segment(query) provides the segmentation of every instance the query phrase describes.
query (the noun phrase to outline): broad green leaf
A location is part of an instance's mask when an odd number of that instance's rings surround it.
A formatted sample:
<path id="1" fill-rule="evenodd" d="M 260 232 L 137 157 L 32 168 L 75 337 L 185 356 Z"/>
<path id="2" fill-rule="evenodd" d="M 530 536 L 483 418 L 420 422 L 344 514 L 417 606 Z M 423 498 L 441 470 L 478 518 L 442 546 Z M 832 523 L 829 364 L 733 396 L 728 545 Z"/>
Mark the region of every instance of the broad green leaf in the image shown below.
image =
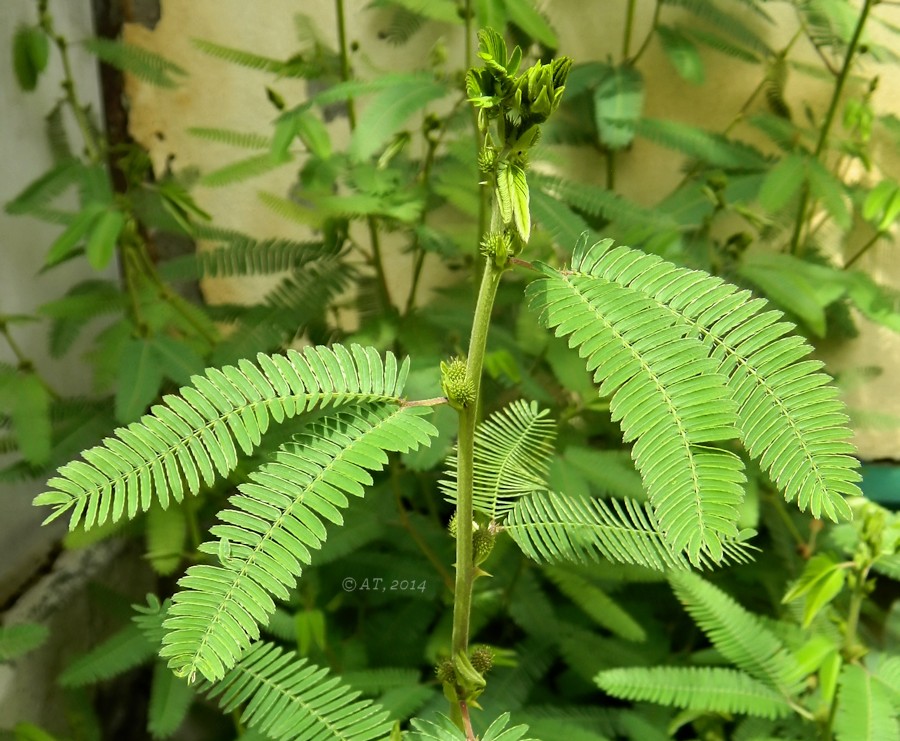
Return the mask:
<path id="1" fill-rule="evenodd" d="M 48 627 L 40 624 L 24 623 L 0 627 L 0 662 L 10 661 L 37 648 L 43 644 L 49 635 Z"/>
<path id="2" fill-rule="evenodd" d="M 479 28 L 490 28 L 501 30 L 505 28 L 507 21 L 507 13 L 505 0 L 477 0 L 476 5 L 476 17 Z"/>
<path id="3" fill-rule="evenodd" d="M 797 317 L 821 338 L 826 332 L 825 308 L 845 293 L 844 278 L 838 270 L 814 265 L 789 255 L 767 252 L 754 252 L 745 257 L 739 269 L 740 275 L 759 287 L 768 298 Z"/>
<path id="4" fill-rule="evenodd" d="M 803 628 L 808 627 L 819 611 L 839 594 L 845 583 L 845 572 L 835 560 L 826 554 L 818 554 L 808 561 L 800 577 L 784 596 L 783 602 L 788 603 L 804 596 L 806 597 L 803 614 Z"/>
<path id="5" fill-rule="evenodd" d="M 458 25 L 462 24 L 463 20 L 459 12 L 457 4 L 454 0 L 391 0 L 392 5 L 402 7 L 415 14 L 436 21 Z"/>
<path id="6" fill-rule="evenodd" d="M 506 10 L 510 21 L 516 25 L 531 38 L 550 49 L 558 49 L 559 43 L 556 34 L 542 14 L 536 10 L 533 0 L 505 0 Z"/>
<path id="7" fill-rule="evenodd" d="M 879 232 L 887 231 L 900 214 L 900 186 L 895 181 L 887 179 L 880 182 L 870 191 L 865 200 L 862 211 L 863 217 L 874 225 Z"/>
<path id="8" fill-rule="evenodd" d="M 804 157 L 792 153 L 787 155 L 767 173 L 760 189 L 758 199 L 761 206 L 769 212 L 776 212 L 783 208 L 799 190 L 806 177 L 806 162 Z"/>
<path id="9" fill-rule="evenodd" d="M 96 270 L 101 270 L 107 266 L 115 253 L 118 239 L 125 223 L 125 218 L 121 211 L 115 209 L 106 211 L 98 217 L 91 228 L 86 247 L 86 255 L 91 266 Z"/>
<path id="10" fill-rule="evenodd" d="M 816 158 L 810 158 L 808 162 L 808 171 L 807 175 L 811 192 L 817 198 L 821 200 L 825 208 L 838 226 L 845 230 L 850 228 L 852 221 L 852 215 L 845 198 L 845 188 L 843 182 L 829 170 Z"/>
<path id="11" fill-rule="evenodd" d="M 155 504 L 148 512 L 145 531 L 147 553 L 146 557 L 156 573 L 165 576 L 172 575 L 181 564 L 187 533 L 187 523 L 185 511 L 182 506 L 169 506 L 165 509 Z"/>
<path id="12" fill-rule="evenodd" d="M 49 43 L 45 34 L 39 27 L 29 26 L 21 26 L 14 35 L 12 50 L 14 72 L 19 86 L 25 91 L 35 90 L 40 73 L 46 68 L 49 55 Z"/>
<path id="13" fill-rule="evenodd" d="M 146 340 L 130 338 L 124 344 L 120 359 L 120 370 L 115 402 L 116 418 L 123 423 L 129 423 L 139 419 L 156 397 L 163 382 L 164 370 L 151 342 Z"/>
<path id="14" fill-rule="evenodd" d="M 350 142 L 349 153 L 354 160 L 361 161 L 368 159 L 398 131 L 410 117 L 430 102 L 446 94 L 447 88 L 429 75 L 408 75 L 404 82 L 380 91 L 367 105 L 359 119 Z"/>
<path id="15" fill-rule="evenodd" d="M 51 431 L 49 417 L 50 394 L 40 378 L 33 373 L 19 371 L 10 368 L 0 370 L 0 410 L 8 413 L 19 449 L 23 458 L 33 465 L 40 466 L 49 460 L 51 446 Z"/>
<path id="16" fill-rule="evenodd" d="M 204 363 L 202 358 L 189 344 L 167 336 L 159 336 L 147 341 L 156 357 L 157 364 L 163 369 L 165 376 L 182 385 L 189 385 L 191 376 L 202 373 L 204 369 Z"/>
<path id="17" fill-rule="evenodd" d="M 178 730 L 187 715 L 195 696 L 195 692 L 184 679 L 175 677 L 163 662 L 155 662 L 148 709 L 147 729 L 155 739 L 169 738 Z"/>
<path id="18" fill-rule="evenodd" d="M 524 168 L 514 164 L 507 168 L 511 176 L 512 184 L 511 196 L 512 200 L 512 216 L 518 233 L 523 242 L 527 244 L 530 238 L 531 228 L 531 221 L 529 205 L 529 188 Z"/>
<path id="19" fill-rule="evenodd" d="M 634 138 L 636 125 L 641 116 L 644 98 L 644 84 L 641 72 L 630 66 L 625 65 L 609 69 L 606 75 L 593 91 L 593 97 L 595 121 L 601 143 L 611 150 L 619 150 L 628 146 Z"/>
<path id="20" fill-rule="evenodd" d="M 72 221 L 50 247 L 44 265 L 52 266 L 66 258 L 78 245 L 88 232 L 97 218 L 106 210 L 104 206 L 98 203 L 89 203 Z"/>
<path id="21" fill-rule="evenodd" d="M 297 133 L 310 152 L 319 158 L 326 159 L 331 156 L 331 142 L 329 134 L 324 123 L 310 111 L 299 117 L 297 124 Z"/>
<path id="22" fill-rule="evenodd" d="M 659 25 L 656 29 L 661 41 L 662 47 L 668 58 L 680 76 L 687 81 L 698 85 L 703 83 L 705 79 L 705 71 L 703 61 L 695 44 L 677 29 L 666 25 Z"/>
<path id="23" fill-rule="evenodd" d="M 847 295 L 855 307 L 869 319 L 891 329 L 896 332 L 900 332 L 900 308 L 896 294 L 879 286 L 868 274 L 858 271 L 842 271 L 847 287 Z"/>

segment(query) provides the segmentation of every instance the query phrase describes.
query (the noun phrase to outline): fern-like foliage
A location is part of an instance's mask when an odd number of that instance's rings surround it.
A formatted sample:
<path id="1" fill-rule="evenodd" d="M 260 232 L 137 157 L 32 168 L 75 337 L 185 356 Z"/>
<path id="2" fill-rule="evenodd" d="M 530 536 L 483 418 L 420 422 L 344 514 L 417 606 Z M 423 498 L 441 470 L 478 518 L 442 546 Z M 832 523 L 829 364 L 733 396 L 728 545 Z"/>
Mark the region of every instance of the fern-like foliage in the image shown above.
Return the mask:
<path id="1" fill-rule="evenodd" d="M 858 495 L 859 476 L 843 408 L 820 363 L 806 359 L 811 350 L 802 338 L 788 335 L 792 327 L 764 301 L 704 273 L 673 266 L 661 258 L 604 241 L 590 246 L 583 241 L 576 247 L 570 271 L 544 269 L 546 278 L 528 286 L 532 301 L 542 308 L 544 321 L 559 334 L 567 334 L 602 382 L 600 393 L 614 395 L 610 406 L 629 439 L 637 438 L 632 453 L 668 540 L 678 548 L 687 546 L 693 560 L 700 545 L 716 560 L 716 541 L 734 537 L 734 508 L 741 498 L 738 459 L 708 445 L 733 435 L 730 425 L 738 426 L 743 444 L 791 502 L 834 520 L 851 517 L 844 497 Z M 666 472 L 680 460 L 679 486 L 659 476 L 661 463 Z M 701 370 L 706 381 L 696 381 Z M 718 411 L 705 413 L 711 405 Z"/>
<path id="2" fill-rule="evenodd" d="M 167 738 L 173 735 L 183 722 L 195 697 L 195 691 L 184 679 L 176 677 L 169 671 L 164 662 L 155 662 L 148 708 L 148 730 L 155 739 Z"/>
<path id="3" fill-rule="evenodd" d="M 139 624 L 132 623 L 123 628 L 85 654 L 77 658 L 60 674 L 58 681 L 64 687 L 77 687 L 90 684 L 116 676 L 132 668 L 147 662 L 155 653 L 158 646 L 146 633 Z"/>
<path id="4" fill-rule="evenodd" d="M 239 148 L 255 150 L 265 150 L 271 147 L 271 138 L 263 134 L 252 132 L 246 132 L 214 127 L 189 127 L 186 132 L 191 135 L 203 139 Z"/>
<path id="5" fill-rule="evenodd" d="M 596 683 L 607 693 L 621 699 L 652 702 L 693 711 L 727 714 L 738 713 L 770 718 L 784 717 L 792 711 L 785 699 L 764 684 L 753 679 L 745 673 L 726 668 L 690 667 L 659 667 L 649 668 L 633 667 L 602 671 L 595 678 Z"/>
<path id="6" fill-rule="evenodd" d="M 358 700 L 359 693 L 324 669 L 309 664 L 295 655 L 271 644 L 261 642 L 254 645 L 237 665 L 219 682 L 211 687 L 203 685 L 211 698 L 217 698 L 223 711 L 229 713 L 241 709 L 241 721 L 277 741 L 299 740 L 308 741 L 367 741 L 386 738 L 392 728 L 386 711 L 369 700 Z"/>
<path id="7" fill-rule="evenodd" d="M 412 724 L 414 731 L 406 736 L 411 741 L 465 741 L 467 737 L 447 716 L 440 715 L 436 721 L 413 719 Z M 525 738 L 528 731 L 528 726 L 520 725 L 509 727 L 510 713 L 504 713 L 495 720 L 480 738 L 483 741 L 539 741 L 533 738 Z"/>
<path id="8" fill-rule="evenodd" d="M 895 687 L 892 697 L 890 690 L 866 669 L 858 665 L 846 664 L 840 672 L 838 702 L 834 725 L 835 735 L 839 741 L 877 741 L 900 738 L 900 698 Z"/>
<path id="9" fill-rule="evenodd" d="M 776 635 L 769 630 L 760 619 L 742 607 L 730 597 L 695 573 L 684 572 L 670 575 L 670 580 L 676 595 L 697 624 L 724 657 L 754 678 L 785 696 L 790 696 L 798 690 L 803 673 L 797 661 Z"/>
<path id="10" fill-rule="evenodd" d="M 312 262 L 329 257 L 334 257 L 338 247 L 328 247 L 317 241 L 300 241 L 277 238 L 258 240 L 238 232 L 202 227 L 195 228 L 194 237 L 221 243 L 214 247 L 170 260 L 161 266 L 161 275 L 170 280 L 185 280 L 206 277 L 223 277 L 264 275 L 302 268 Z"/>
<path id="11" fill-rule="evenodd" d="M 147 82 L 162 87 L 175 88 L 179 83 L 177 76 L 184 76 L 188 74 L 182 67 L 147 49 L 115 40 L 103 38 L 94 38 L 85 42 L 85 47 L 104 62 L 121 70 L 130 73 Z"/>
<path id="12" fill-rule="evenodd" d="M 473 472 L 473 506 L 492 520 L 501 520 L 514 506 L 518 499 L 530 493 L 547 490 L 546 476 L 549 460 L 554 451 L 555 425 L 547 410 L 539 410 L 536 403 L 519 400 L 496 412 L 478 426 L 475 437 Z M 447 467 L 449 478 L 441 481 L 440 486 L 448 501 L 456 503 L 456 480 L 457 458 L 453 455 L 448 458 Z"/>
<path id="13" fill-rule="evenodd" d="M 611 397 L 610 408 L 613 420 L 621 422 L 626 442 L 634 441 L 632 453 L 663 531 L 675 550 L 686 550 L 693 562 L 699 563 L 701 551 L 717 561 L 723 557 L 722 542 L 737 539 L 737 508 L 743 496 L 743 474 L 740 460 L 733 454 L 709 445 L 737 436 L 737 413 L 722 376 L 716 373 L 717 364 L 697 339 L 689 337 L 685 327 L 651 299 L 615 282 L 596 275 L 591 263 L 575 255 L 571 272 L 548 270 L 546 279 L 532 283 L 528 291 L 534 304 L 541 310 L 543 322 L 560 336 L 570 335 L 570 346 L 577 347 L 600 384 L 600 395 Z"/>
<path id="14" fill-rule="evenodd" d="M 48 521 L 70 511 L 70 530 L 82 523 L 86 528 L 146 511 L 155 499 L 166 507 L 171 499 L 182 501 L 186 492 L 196 495 L 202 481 L 211 486 L 217 474 L 227 476 L 238 463 L 237 446 L 249 456 L 272 421 L 280 423 L 303 412 L 328 407 L 383 402 L 398 404 L 409 362 L 400 365 L 390 352 L 383 360 L 373 348 L 335 346 L 307 348 L 301 353 L 292 350 L 285 355 L 257 355 L 257 365 L 243 359 L 238 365 L 206 370 L 205 375 L 192 377 L 193 385 L 182 388 L 178 395 L 169 395 L 138 422 L 117 430 L 115 436 L 82 453 L 83 459 L 67 463 L 48 483 L 50 489 L 37 497 L 34 504 L 54 507 Z"/>
<path id="15" fill-rule="evenodd" d="M 566 561 L 589 562 L 603 558 L 616 563 L 633 564 L 656 570 L 688 568 L 688 560 L 668 543 L 652 509 L 630 499 L 605 501 L 597 499 L 566 498 L 552 492 L 532 494 L 519 500 L 504 522 L 504 528 L 527 556 L 537 561 L 556 562 Z M 739 542 L 726 542 L 724 556 L 735 561 L 748 561 L 747 547 Z M 712 565 L 702 552 L 699 559 L 703 565 Z"/>
<path id="16" fill-rule="evenodd" d="M 375 404 L 326 415 L 277 453 L 273 461 L 260 467 L 230 500 L 232 507 L 219 513 L 219 523 L 210 532 L 219 539 L 199 546 L 201 551 L 218 556 L 221 565 L 196 565 L 178 582 L 182 589 L 174 598 L 164 626 L 168 629 L 160 655 L 169 658 L 169 666 L 179 675 L 193 678 L 198 671 L 211 681 L 219 680 L 259 635 L 258 623 L 265 624 L 276 608 L 271 596 L 286 600 L 304 565 L 311 562 L 311 551 L 320 548 L 326 537 L 325 521 L 340 525 L 343 521 L 340 510 L 349 506 L 348 495 L 361 497 L 372 480 L 368 471 L 381 469 L 387 462 L 386 451 L 406 452 L 426 443 L 437 431 L 421 416 L 430 412 L 425 408 Z"/>

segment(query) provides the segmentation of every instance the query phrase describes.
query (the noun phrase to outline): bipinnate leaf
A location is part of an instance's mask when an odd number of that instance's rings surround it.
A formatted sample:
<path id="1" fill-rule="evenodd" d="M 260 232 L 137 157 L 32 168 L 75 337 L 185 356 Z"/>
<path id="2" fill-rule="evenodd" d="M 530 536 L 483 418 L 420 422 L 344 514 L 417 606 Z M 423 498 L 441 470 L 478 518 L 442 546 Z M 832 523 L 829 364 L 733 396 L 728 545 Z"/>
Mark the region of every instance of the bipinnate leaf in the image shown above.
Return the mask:
<path id="1" fill-rule="evenodd" d="M 880 682 L 865 668 L 856 664 L 845 664 L 840 673 L 836 715 L 834 721 L 835 736 L 840 741 L 897 741 L 900 737 L 900 716 L 887 688 Z"/>
<path id="2" fill-rule="evenodd" d="M 636 701 L 647 701 L 692 711 L 725 714 L 745 714 L 766 718 L 785 717 L 791 713 L 791 707 L 785 699 L 764 684 L 741 672 L 726 668 L 694 667 L 636 667 L 602 671 L 595 678 L 596 683 L 607 693 L 618 698 Z"/>
<path id="3" fill-rule="evenodd" d="M 372 348 L 334 346 L 330 348 L 309 346 L 301 353 L 291 350 L 285 355 L 258 355 L 256 364 L 242 359 L 237 366 L 207 369 L 176 395 L 168 395 L 146 415 L 82 454 L 82 459 L 65 464 L 48 483 L 48 491 L 35 498 L 35 505 L 53 507 L 49 521 L 71 510 L 70 530 L 82 523 L 86 528 L 146 511 L 155 499 L 165 508 L 172 498 L 180 502 L 186 493 L 197 494 L 202 482 L 210 486 L 218 476 L 226 476 L 238 464 L 237 446 L 250 455 L 270 425 L 319 408 L 351 406 L 379 402 L 398 405 L 409 362 L 399 364 L 391 352 L 382 357 Z"/>
<path id="4" fill-rule="evenodd" d="M 361 497 L 372 482 L 370 471 L 381 470 L 388 461 L 386 452 L 405 452 L 426 444 L 437 432 L 422 416 L 430 413 L 429 408 L 373 403 L 326 415 L 280 449 L 273 459 L 250 474 L 250 480 L 238 487 L 240 493 L 231 499 L 232 508 L 219 512 L 219 523 L 210 530 L 217 539 L 200 545 L 200 550 L 218 558 L 220 565 L 193 565 L 178 583 L 182 588 L 174 598 L 164 625 L 167 630 L 160 655 L 168 659 L 170 669 L 192 681 L 198 672 L 211 681 L 220 680 L 259 636 L 259 624 L 265 625 L 275 610 L 274 598 L 287 599 L 305 565 L 311 563 L 311 551 L 320 549 L 327 536 L 326 522 L 343 525 L 341 511 L 350 504 L 349 496 Z"/>

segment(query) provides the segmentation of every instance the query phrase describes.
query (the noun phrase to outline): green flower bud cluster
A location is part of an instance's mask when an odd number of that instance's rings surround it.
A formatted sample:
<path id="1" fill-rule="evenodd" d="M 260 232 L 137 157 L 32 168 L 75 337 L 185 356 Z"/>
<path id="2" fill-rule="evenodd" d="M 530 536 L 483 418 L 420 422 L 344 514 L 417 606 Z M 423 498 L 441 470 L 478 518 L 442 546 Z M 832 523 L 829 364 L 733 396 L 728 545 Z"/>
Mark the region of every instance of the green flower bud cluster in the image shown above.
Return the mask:
<path id="1" fill-rule="evenodd" d="M 470 651 L 470 660 L 474 669 L 483 675 L 490 671 L 493 667 L 494 663 L 494 652 L 489 646 L 478 646 Z"/>
<path id="2" fill-rule="evenodd" d="M 441 371 L 441 384 L 443 392 L 452 407 L 458 410 L 466 408 L 475 401 L 475 391 L 474 384 L 468 377 L 465 360 L 456 357 L 449 363 L 442 361 L 440 365 Z"/>
<path id="3" fill-rule="evenodd" d="M 492 551 L 495 543 L 497 529 L 493 521 L 490 525 L 477 527 L 473 533 L 473 560 L 476 565 L 482 564 L 488 557 Z"/>
<path id="4" fill-rule="evenodd" d="M 483 255 L 493 260 L 498 267 L 502 267 L 507 263 L 508 257 L 517 254 L 517 250 L 514 249 L 513 240 L 508 231 L 505 230 L 500 232 L 490 232 L 485 235 L 480 245 L 480 250 Z"/>
<path id="5" fill-rule="evenodd" d="M 479 55 L 485 66 L 467 72 L 466 85 L 469 100 L 478 109 L 479 125 L 484 129 L 489 119 L 499 119 L 502 137 L 508 141 L 518 141 L 533 127 L 544 122 L 559 106 L 572 63 L 568 57 L 561 57 L 548 64 L 537 63 L 521 74 L 517 74 L 522 58 L 521 48 L 516 47 L 509 54 L 504 38 L 491 28 L 479 32 L 481 48 Z"/>

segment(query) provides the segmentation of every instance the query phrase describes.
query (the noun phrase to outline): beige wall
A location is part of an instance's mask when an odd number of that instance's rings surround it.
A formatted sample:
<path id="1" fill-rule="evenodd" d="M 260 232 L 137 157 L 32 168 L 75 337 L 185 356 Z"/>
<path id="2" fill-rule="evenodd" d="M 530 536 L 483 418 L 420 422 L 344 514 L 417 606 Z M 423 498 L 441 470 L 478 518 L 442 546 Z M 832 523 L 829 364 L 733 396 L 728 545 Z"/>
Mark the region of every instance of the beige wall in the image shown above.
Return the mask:
<path id="1" fill-rule="evenodd" d="M 264 98 L 264 85 L 271 82 L 269 75 L 243 70 L 203 55 L 190 45 L 190 37 L 199 37 L 284 58 L 296 49 L 292 15 L 300 10 L 316 19 L 324 36 L 335 36 L 334 3 L 329 0 L 245 2 L 241 0 L 162 0 L 162 20 L 153 32 L 137 27 L 129 29 L 130 40 L 154 48 L 190 70 L 191 75 L 177 92 L 162 91 L 132 83 L 132 133 L 152 151 L 159 167 L 174 153 L 176 169 L 194 165 L 208 172 L 242 153 L 192 138 L 185 133 L 187 126 L 217 126 L 269 133 L 274 111 Z M 711 52 L 707 53 L 707 83 L 697 88 L 679 79 L 654 40 L 639 64 L 647 80 L 646 114 L 664 116 L 719 130 L 731 122 L 759 81 L 759 70 Z M 579 62 L 594 59 L 620 58 L 625 0 L 548 0 L 544 4 L 557 26 L 562 50 Z M 354 59 L 355 72 L 364 77 L 386 69 L 415 67 L 435 42 L 445 43 L 451 59 L 463 59 L 461 28 L 434 24 L 420 32 L 409 45 L 395 48 L 376 38 L 378 16 L 359 0 L 347 0 L 349 37 L 360 42 L 362 50 Z M 256 194 L 260 188 L 284 194 L 293 180 L 296 168 L 289 166 L 267 177 L 216 190 L 197 188 L 196 197 L 218 224 L 260 235 L 300 237 L 297 226 L 281 220 L 259 204 Z M 893 369 L 900 359 L 900 337 L 885 330 L 867 327 L 862 336 L 828 358 L 835 369 L 881 364 L 884 374 L 847 392 L 850 406 L 900 416 Z M 618 157 L 617 186 L 626 196 L 650 205 L 672 189 L 681 177 L 679 156 L 640 138 L 629 152 Z M 874 417 L 863 414 L 857 440 L 864 457 L 900 457 L 900 426 L 883 423 L 866 426 Z M 764 32 L 775 49 L 784 46 L 795 31 L 794 15 L 787 2 L 767 4 L 777 23 L 768 27 L 747 10 L 746 20 Z M 554 153 L 560 166 L 574 177 L 589 182 L 603 182 L 603 159 L 564 149 Z M 891 245 L 882 244 L 859 265 L 874 272 L 879 280 L 900 288 L 900 269 L 891 256 Z M 257 294 L 262 287 L 257 280 L 219 281 L 206 287 L 211 300 L 233 300 Z M 790 75 L 788 93 L 797 111 L 802 99 L 823 110 L 825 90 L 798 73 Z M 900 110 L 900 76 L 884 73 L 875 99 L 877 108 Z M 632 49 L 640 44 L 649 25 L 654 2 L 638 0 Z M 409 271 L 404 260 L 388 271 L 394 296 L 405 295 Z M 303 99 L 304 82 L 283 80 L 273 85 L 291 104 Z M 897 153 L 881 144 L 874 160 L 899 165 Z M 900 7 L 878 7 L 878 14 L 900 26 Z M 346 134 L 346 122 L 342 119 L 331 126 L 338 144 Z M 432 284 L 443 280 L 435 263 L 427 273 Z M 811 62 L 816 62 L 812 48 L 795 48 Z M 736 127 L 735 133 L 752 138 L 755 134 L 747 127 Z M 677 19 L 678 10 L 666 9 L 667 22 Z M 400 260 L 389 245 L 389 259 Z M 161 142 L 155 132 L 166 134 Z"/>

